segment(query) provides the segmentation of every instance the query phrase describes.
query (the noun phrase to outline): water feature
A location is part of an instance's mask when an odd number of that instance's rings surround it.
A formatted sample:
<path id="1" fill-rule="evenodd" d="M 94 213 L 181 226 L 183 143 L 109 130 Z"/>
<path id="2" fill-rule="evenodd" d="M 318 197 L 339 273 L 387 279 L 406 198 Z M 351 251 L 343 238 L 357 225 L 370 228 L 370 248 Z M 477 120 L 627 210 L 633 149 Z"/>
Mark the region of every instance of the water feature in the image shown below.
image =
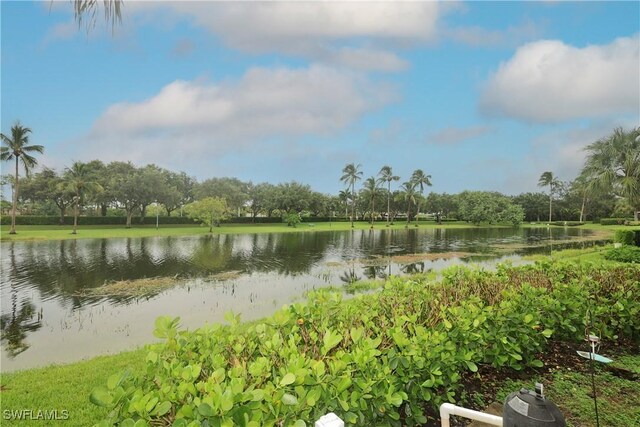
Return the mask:
<path id="1" fill-rule="evenodd" d="M 284 304 L 301 299 L 305 291 L 365 278 L 376 278 L 441 268 L 454 263 L 477 262 L 491 263 L 506 259 L 517 260 L 521 254 L 544 251 L 594 239 L 591 231 L 566 228 L 469 228 L 382 230 L 223 235 L 116 239 L 96 239 L 32 242 L 5 242 L 1 244 L 1 288 L 0 297 L 2 336 L 1 364 L 3 372 L 54 363 L 63 363 L 97 355 L 116 352 L 154 341 L 151 333 L 155 317 L 162 315 L 180 316 L 182 326 L 194 328 L 209 322 L 222 322 L 224 313 L 232 310 L 248 320 L 268 315 Z M 103 285 L 117 281 L 141 279 L 160 276 L 166 286 L 133 295 L 98 292 Z"/>

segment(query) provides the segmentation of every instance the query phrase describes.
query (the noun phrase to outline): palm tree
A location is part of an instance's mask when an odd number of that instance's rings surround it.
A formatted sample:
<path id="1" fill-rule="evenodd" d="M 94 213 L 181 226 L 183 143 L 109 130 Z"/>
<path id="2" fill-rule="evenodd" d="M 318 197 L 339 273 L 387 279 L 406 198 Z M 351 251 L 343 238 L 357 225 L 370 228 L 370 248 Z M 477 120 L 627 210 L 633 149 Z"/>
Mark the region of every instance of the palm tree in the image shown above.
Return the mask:
<path id="1" fill-rule="evenodd" d="M 85 163 L 75 161 L 71 167 L 65 169 L 65 179 L 66 179 L 69 191 L 74 193 L 73 202 L 74 200 L 74 221 L 72 234 L 77 234 L 77 222 L 80 206 L 87 192 L 97 192 L 102 190 L 102 187 L 96 182 L 92 180 L 92 175 L 90 170 Z"/>
<path id="2" fill-rule="evenodd" d="M 624 198 L 634 211 L 634 220 L 638 222 L 638 216 L 640 209 L 640 128 L 626 132 L 621 128 L 616 128 L 612 135 L 601 139 L 589 145 L 585 149 L 588 153 L 583 171 L 598 187 L 610 189 L 617 195 Z"/>
<path id="3" fill-rule="evenodd" d="M 364 185 L 364 191 L 366 195 L 370 200 L 371 212 L 371 228 L 374 228 L 374 222 L 375 202 L 375 198 L 378 194 L 379 187 L 378 186 L 379 181 L 377 181 L 375 177 L 371 177 L 366 179 Z"/>
<path id="4" fill-rule="evenodd" d="M 348 218 L 348 202 L 351 196 L 348 190 L 340 190 L 338 196 L 339 200 L 344 204 L 345 208 L 345 218 Z"/>
<path id="5" fill-rule="evenodd" d="M 549 186 L 549 224 L 552 220 L 552 202 L 553 194 L 556 188 L 560 183 L 560 182 L 554 175 L 551 171 L 543 172 L 539 179 L 538 186 L 541 187 Z"/>
<path id="6" fill-rule="evenodd" d="M 420 169 L 416 169 L 413 173 L 410 180 L 419 190 L 420 196 L 424 195 L 423 194 L 425 184 L 426 186 L 432 186 L 431 179 L 431 175 L 427 175 Z M 417 204 L 417 209 L 416 222 L 415 226 L 418 227 L 420 203 Z"/>
<path id="7" fill-rule="evenodd" d="M 411 204 L 416 202 L 416 197 L 418 193 L 416 191 L 416 184 L 409 182 L 404 182 L 401 187 L 399 197 L 404 200 L 407 204 L 407 222 L 404 228 L 408 228 L 410 221 Z"/>
<path id="8" fill-rule="evenodd" d="M 3 161 L 9 161 L 15 159 L 15 174 L 13 190 L 13 199 L 10 234 L 16 234 L 15 227 L 15 223 L 17 208 L 19 185 L 19 161 L 21 161 L 25 170 L 25 174 L 29 176 L 29 170 L 37 165 L 37 161 L 30 153 L 36 152 L 42 154 L 44 150 L 43 145 L 29 145 L 29 135 L 32 129 L 22 126 L 18 120 L 11 129 L 11 138 L 1 133 L 0 135 L 3 145 L 0 149 L 0 159 Z"/>
<path id="9" fill-rule="evenodd" d="M 384 165 L 380 170 L 378 174 L 379 178 L 379 182 L 383 183 L 386 182 L 388 186 L 387 209 L 387 228 L 390 224 L 390 205 L 391 193 L 390 186 L 392 181 L 398 181 L 401 177 L 393 175 L 392 169 L 390 166 Z"/>
<path id="10" fill-rule="evenodd" d="M 354 222 L 355 196 L 355 182 L 362 178 L 362 171 L 360 170 L 361 164 L 356 165 L 353 163 L 349 163 L 344 167 L 342 171 L 343 175 L 341 176 L 340 180 L 349 186 L 351 186 L 352 205 L 351 220 L 351 227 L 354 228 Z"/>
<path id="11" fill-rule="evenodd" d="M 84 21 L 85 16 L 88 16 L 87 25 L 87 31 L 95 26 L 97 12 L 99 3 L 98 0 L 73 0 L 74 12 L 74 17 L 80 27 Z M 113 31 L 116 23 L 121 23 L 121 11 L 124 1 L 122 0 L 102 0 L 105 18 L 106 23 L 112 22 L 111 23 Z"/>

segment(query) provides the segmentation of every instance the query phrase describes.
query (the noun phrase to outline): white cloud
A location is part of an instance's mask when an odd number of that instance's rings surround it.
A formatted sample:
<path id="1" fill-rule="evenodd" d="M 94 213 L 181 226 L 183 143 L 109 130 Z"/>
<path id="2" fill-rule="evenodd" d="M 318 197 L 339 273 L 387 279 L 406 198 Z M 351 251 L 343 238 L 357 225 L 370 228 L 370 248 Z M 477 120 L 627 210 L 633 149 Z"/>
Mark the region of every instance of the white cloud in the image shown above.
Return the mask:
<path id="1" fill-rule="evenodd" d="M 258 150 L 271 140 L 293 139 L 314 135 L 331 135 L 349 126 L 367 112 L 385 105 L 395 99 L 393 88 L 387 85 L 373 82 L 359 75 L 322 66 L 315 65 L 308 68 L 298 69 L 282 68 L 276 69 L 254 68 L 248 71 L 237 81 L 225 81 L 214 84 L 202 81 L 175 81 L 165 86 L 155 95 L 140 102 L 126 102 L 113 105 L 97 120 L 87 140 L 85 148 L 93 159 L 97 155 L 108 160 L 125 157 L 135 161 L 166 163 L 168 157 L 176 155 L 176 147 L 190 156 L 219 157 L 224 154 L 249 150 Z"/>
<path id="2" fill-rule="evenodd" d="M 229 47 L 250 53 L 283 53 L 333 65 L 339 65 L 354 69 L 392 72 L 405 69 L 408 64 L 391 51 L 391 46 L 410 45 L 435 39 L 438 18 L 446 7 L 434 2 L 348 2 L 338 1 L 304 2 L 173 2 L 132 2 L 126 4 L 126 13 L 144 22 L 165 22 L 169 19 L 187 18 L 194 24 L 217 36 Z"/>
<path id="3" fill-rule="evenodd" d="M 640 41 L 638 35 L 618 39 L 607 45 L 593 45 L 582 48 L 573 47 L 559 41 L 545 40 L 527 44 L 519 48 L 511 59 L 501 64 L 498 70 L 489 79 L 482 95 L 480 107 L 486 113 L 511 117 L 531 122 L 557 122 L 570 119 L 604 117 L 627 113 L 640 114 Z"/>

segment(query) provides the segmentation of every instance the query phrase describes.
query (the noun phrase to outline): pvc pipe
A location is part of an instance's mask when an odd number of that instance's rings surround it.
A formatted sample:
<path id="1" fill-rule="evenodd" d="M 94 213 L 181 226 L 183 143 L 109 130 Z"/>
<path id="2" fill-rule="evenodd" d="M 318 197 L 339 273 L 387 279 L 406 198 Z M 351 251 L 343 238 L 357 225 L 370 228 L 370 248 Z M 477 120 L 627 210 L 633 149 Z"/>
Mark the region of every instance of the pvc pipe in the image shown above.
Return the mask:
<path id="1" fill-rule="evenodd" d="M 441 427 L 450 427 L 450 415 L 460 416 L 466 418 L 480 421 L 488 424 L 503 427 L 503 418 L 498 416 L 465 408 L 448 403 L 444 403 L 440 407 Z"/>

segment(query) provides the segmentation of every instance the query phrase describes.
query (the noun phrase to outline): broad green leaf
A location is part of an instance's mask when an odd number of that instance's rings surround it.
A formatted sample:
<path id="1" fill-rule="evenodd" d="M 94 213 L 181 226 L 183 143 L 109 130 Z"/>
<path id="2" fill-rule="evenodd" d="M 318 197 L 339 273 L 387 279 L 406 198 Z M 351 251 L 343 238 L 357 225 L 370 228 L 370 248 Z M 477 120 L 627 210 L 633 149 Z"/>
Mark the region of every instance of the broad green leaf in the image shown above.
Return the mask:
<path id="1" fill-rule="evenodd" d="M 531 360 L 530 365 L 534 367 L 538 367 L 539 368 L 544 366 L 544 363 L 540 360 L 536 359 L 532 361 Z"/>
<path id="2" fill-rule="evenodd" d="M 306 427 L 306 422 L 300 419 L 297 419 L 293 425 L 293 427 Z"/>
<path id="3" fill-rule="evenodd" d="M 285 393 L 282 398 L 282 402 L 286 405 L 291 406 L 299 404 L 297 399 L 294 395 L 286 393 Z"/>
<path id="4" fill-rule="evenodd" d="M 550 338 L 552 336 L 553 332 L 554 331 L 550 329 L 546 329 L 542 331 L 543 336 L 547 337 L 545 338 Z"/>
<path id="5" fill-rule="evenodd" d="M 476 372 L 478 371 L 478 367 L 477 366 L 474 362 L 470 361 L 465 361 L 466 364 L 468 368 L 471 372 Z"/>
<path id="6" fill-rule="evenodd" d="M 205 403 L 201 403 L 198 407 L 198 411 L 202 416 L 206 417 L 210 417 L 214 415 L 215 415 L 213 409 L 209 404 Z"/>
<path id="7" fill-rule="evenodd" d="M 94 404 L 98 406 L 104 407 L 108 407 L 112 406 L 113 402 L 113 398 L 106 388 L 102 387 L 97 387 L 99 388 L 94 389 L 90 395 L 90 401 Z"/>
<path id="8" fill-rule="evenodd" d="M 281 380 L 280 382 L 280 386 L 283 387 L 291 384 L 295 382 L 296 378 L 295 374 L 291 373 L 287 373 Z"/>
<path id="9" fill-rule="evenodd" d="M 163 401 L 163 402 L 156 406 L 155 410 L 154 411 L 154 415 L 159 416 L 161 416 L 169 412 L 172 406 L 170 401 Z"/>

